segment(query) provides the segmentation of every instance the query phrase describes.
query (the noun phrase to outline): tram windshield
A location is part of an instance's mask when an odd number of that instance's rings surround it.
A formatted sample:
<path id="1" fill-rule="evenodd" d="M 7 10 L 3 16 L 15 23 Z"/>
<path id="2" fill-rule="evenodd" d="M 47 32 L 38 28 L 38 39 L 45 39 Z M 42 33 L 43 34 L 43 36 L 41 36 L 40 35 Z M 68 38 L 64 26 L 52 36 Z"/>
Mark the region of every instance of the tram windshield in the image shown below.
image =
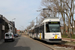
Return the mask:
<path id="1" fill-rule="evenodd" d="M 46 32 L 60 32 L 60 24 L 58 23 L 47 23 L 46 26 Z"/>

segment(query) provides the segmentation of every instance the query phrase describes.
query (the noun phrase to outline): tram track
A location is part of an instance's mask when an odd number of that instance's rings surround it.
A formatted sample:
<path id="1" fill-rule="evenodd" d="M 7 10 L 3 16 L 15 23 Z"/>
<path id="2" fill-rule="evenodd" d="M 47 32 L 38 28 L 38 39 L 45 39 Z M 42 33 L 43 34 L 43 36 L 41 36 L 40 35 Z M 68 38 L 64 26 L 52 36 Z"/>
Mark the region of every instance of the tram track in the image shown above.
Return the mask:
<path id="1" fill-rule="evenodd" d="M 60 47 L 71 48 L 75 49 L 75 46 L 70 45 L 60 44 L 53 44 Z"/>

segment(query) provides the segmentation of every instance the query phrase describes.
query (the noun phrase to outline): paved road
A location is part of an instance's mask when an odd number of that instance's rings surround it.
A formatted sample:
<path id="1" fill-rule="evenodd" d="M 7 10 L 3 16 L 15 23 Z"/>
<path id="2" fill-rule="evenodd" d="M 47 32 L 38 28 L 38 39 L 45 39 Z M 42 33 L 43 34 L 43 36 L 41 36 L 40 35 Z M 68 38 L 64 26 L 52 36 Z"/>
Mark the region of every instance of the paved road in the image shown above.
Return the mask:
<path id="1" fill-rule="evenodd" d="M 16 38 L 14 42 L 9 41 L 11 42 L 4 42 L 4 43 L 0 45 L 0 50 L 51 50 L 51 49 L 45 46 L 44 46 L 41 44 L 34 41 L 29 38 L 21 36 L 21 37 Z"/>

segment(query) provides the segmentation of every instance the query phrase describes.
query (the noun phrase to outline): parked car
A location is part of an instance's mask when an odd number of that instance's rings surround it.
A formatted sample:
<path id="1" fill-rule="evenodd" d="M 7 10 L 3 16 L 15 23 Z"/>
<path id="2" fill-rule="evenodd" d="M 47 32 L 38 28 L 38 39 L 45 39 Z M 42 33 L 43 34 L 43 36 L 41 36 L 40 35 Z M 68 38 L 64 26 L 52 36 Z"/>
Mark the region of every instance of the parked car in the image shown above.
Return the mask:
<path id="1" fill-rule="evenodd" d="M 18 34 L 14 34 L 14 37 L 18 37 L 19 35 Z"/>
<path id="2" fill-rule="evenodd" d="M 5 40 L 4 38 L 5 42 L 9 40 L 10 40 L 14 41 L 15 39 L 14 38 L 14 34 L 9 32 L 7 33 L 5 33 Z"/>

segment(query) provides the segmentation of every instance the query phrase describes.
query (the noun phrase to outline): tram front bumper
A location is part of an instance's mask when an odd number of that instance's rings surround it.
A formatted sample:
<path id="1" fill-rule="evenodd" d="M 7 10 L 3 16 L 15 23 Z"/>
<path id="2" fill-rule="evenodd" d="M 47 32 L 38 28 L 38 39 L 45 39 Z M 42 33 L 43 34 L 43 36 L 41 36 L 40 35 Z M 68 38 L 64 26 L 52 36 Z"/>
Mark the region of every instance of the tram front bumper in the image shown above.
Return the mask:
<path id="1" fill-rule="evenodd" d="M 45 39 L 45 41 L 52 43 L 61 43 L 62 41 L 62 39 Z"/>

